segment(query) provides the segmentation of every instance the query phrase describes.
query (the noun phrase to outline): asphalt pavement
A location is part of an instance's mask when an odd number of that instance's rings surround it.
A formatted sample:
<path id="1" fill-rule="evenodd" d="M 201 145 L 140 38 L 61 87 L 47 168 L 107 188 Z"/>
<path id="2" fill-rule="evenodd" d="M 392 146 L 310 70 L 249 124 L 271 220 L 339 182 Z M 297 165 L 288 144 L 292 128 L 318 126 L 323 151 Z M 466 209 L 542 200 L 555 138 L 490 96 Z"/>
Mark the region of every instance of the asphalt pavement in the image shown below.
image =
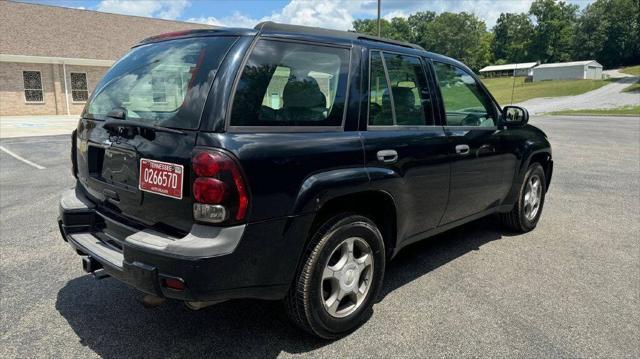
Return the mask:
<path id="1" fill-rule="evenodd" d="M 555 172 L 539 226 L 523 236 L 503 232 L 494 217 L 483 219 L 405 249 L 388 267 L 381 301 L 375 305 L 372 318 L 354 334 L 334 342 L 315 339 L 290 325 L 279 303 L 248 300 L 231 301 L 194 312 L 173 301 L 154 309 L 145 309 L 139 302 L 143 295 L 111 278 L 97 281 L 82 272 L 80 259 L 61 238 L 56 223 L 58 196 L 64 189 L 73 185 L 69 161 L 69 136 L 0 139 L 1 147 L 44 168 L 40 170 L 0 150 L 0 358 L 49 357 L 272 357 L 276 356 L 353 357 L 640 357 L 640 156 L 640 118 L 570 117 L 543 117 L 531 121 L 547 132 L 554 149 Z"/>

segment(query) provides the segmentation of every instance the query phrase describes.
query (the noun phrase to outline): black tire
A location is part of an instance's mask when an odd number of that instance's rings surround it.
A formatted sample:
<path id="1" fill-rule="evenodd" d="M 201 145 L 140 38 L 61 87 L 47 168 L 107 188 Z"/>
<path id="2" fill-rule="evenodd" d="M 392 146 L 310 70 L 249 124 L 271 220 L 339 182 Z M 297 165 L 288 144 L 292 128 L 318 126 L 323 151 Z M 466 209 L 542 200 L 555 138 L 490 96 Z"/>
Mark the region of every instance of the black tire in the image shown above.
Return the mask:
<path id="1" fill-rule="evenodd" d="M 518 199 L 512 210 L 507 213 L 500 214 L 502 224 L 510 230 L 519 233 L 524 233 L 532 230 L 536 227 L 542 213 L 546 192 L 546 177 L 542 166 L 537 162 L 530 165 L 525 175 L 523 183 L 520 186 L 518 194 Z M 528 218 L 525 212 L 525 196 L 528 183 L 533 176 L 537 176 L 540 180 L 541 192 L 539 200 L 539 207 L 536 214 L 533 218 Z"/>
<path id="2" fill-rule="evenodd" d="M 335 216 L 324 223 L 316 232 L 311 239 L 293 284 L 285 300 L 285 305 L 288 316 L 299 327 L 312 334 L 325 339 L 337 339 L 355 330 L 371 316 L 373 304 L 382 286 L 385 268 L 385 248 L 382 236 L 376 225 L 369 219 L 363 216 L 345 213 Z M 335 249 L 341 245 L 346 238 L 357 237 L 364 240 L 371 250 L 373 261 L 371 281 L 364 299 L 354 312 L 342 318 L 338 318 L 329 314 L 323 303 L 323 286 L 322 273 Z"/>

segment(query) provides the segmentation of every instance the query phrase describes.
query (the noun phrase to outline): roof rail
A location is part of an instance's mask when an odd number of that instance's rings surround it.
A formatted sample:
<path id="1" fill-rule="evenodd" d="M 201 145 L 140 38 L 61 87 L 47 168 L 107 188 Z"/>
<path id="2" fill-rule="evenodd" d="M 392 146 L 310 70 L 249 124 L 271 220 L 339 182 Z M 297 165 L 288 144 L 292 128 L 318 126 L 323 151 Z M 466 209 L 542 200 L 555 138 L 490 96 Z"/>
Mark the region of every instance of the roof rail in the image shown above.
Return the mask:
<path id="1" fill-rule="evenodd" d="M 407 47 L 419 50 L 426 51 L 423 47 L 419 45 L 401 41 L 395 40 L 369 35 L 357 33 L 359 35 L 358 38 L 359 39 L 379 42 L 386 43 L 399 46 Z"/>
<path id="2" fill-rule="evenodd" d="M 254 29 L 261 31 L 267 30 L 270 31 L 280 31 L 297 33 L 321 36 L 326 36 L 352 40 L 363 40 L 379 42 L 421 50 L 425 50 L 420 46 L 415 44 L 368 35 L 350 31 L 333 30 L 315 27 L 277 23 L 270 21 L 265 21 L 257 24 Z"/>

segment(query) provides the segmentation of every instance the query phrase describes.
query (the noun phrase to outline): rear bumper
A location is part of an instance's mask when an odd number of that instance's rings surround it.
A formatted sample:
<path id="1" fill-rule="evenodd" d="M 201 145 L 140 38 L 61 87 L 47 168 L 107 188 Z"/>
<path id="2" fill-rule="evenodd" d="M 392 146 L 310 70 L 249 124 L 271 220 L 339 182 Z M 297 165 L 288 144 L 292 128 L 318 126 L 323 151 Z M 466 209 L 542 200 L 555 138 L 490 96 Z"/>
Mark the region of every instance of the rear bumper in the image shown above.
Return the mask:
<path id="1" fill-rule="evenodd" d="M 183 238 L 174 238 L 148 229 L 136 230 L 105 215 L 80 190 L 75 188 L 65 192 L 60 200 L 59 213 L 59 224 L 62 236 L 80 255 L 87 255 L 99 262 L 108 274 L 144 292 L 159 296 L 191 301 L 210 301 L 240 298 L 279 299 L 284 297 L 292 280 L 303 244 L 300 237 L 292 234 L 307 227 L 309 221 L 303 217 L 278 219 L 259 223 L 230 227 L 216 227 L 194 224 L 190 233 Z M 167 278 L 177 278 L 185 284 L 185 290 L 175 290 L 162 285 Z"/>

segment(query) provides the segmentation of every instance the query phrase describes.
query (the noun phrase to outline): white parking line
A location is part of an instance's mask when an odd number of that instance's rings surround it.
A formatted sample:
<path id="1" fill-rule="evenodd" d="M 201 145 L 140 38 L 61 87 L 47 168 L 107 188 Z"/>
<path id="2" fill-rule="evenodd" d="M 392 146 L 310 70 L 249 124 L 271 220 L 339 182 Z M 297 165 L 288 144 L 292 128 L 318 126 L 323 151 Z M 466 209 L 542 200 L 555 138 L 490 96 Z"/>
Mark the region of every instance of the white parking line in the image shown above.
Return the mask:
<path id="1" fill-rule="evenodd" d="M 20 161 L 24 162 L 25 163 L 38 169 L 45 169 L 45 167 L 28 160 L 11 151 L 7 149 L 3 146 L 0 146 L 0 150 L 1 150 L 6 153 Z"/>
<path id="2" fill-rule="evenodd" d="M 5 144 L 13 145 L 14 144 L 22 144 L 29 143 L 27 144 L 40 143 L 66 143 L 64 142 L 70 143 L 70 139 L 61 139 L 53 140 L 49 139 L 43 140 L 38 140 L 16 141 L 12 140 L 15 138 L 6 138 L 8 139 L 3 139 Z"/>

